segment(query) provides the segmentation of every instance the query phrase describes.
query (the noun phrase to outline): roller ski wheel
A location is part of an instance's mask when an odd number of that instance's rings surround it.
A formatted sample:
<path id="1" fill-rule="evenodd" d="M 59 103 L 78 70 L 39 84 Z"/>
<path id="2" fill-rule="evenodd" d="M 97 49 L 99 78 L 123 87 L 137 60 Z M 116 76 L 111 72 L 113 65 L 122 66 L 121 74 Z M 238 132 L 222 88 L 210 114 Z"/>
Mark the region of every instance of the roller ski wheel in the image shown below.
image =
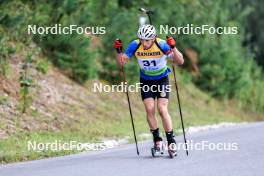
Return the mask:
<path id="1" fill-rule="evenodd" d="M 155 157 L 160 156 L 164 154 L 164 145 L 162 141 L 157 141 L 156 143 L 155 141 L 154 147 L 151 148 L 151 153 L 153 157 Z"/>
<path id="2" fill-rule="evenodd" d="M 173 158 L 177 156 L 177 151 L 175 150 L 168 150 L 169 156 L 171 158 Z"/>
<path id="3" fill-rule="evenodd" d="M 177 149 L 172 146 L 176 144 L 177 143 L 172 143 L 174 144 L 170 144 L 168 147 L 168 151 L 170 159 L 171 158 L 173 158 L 177 156 Z"/>

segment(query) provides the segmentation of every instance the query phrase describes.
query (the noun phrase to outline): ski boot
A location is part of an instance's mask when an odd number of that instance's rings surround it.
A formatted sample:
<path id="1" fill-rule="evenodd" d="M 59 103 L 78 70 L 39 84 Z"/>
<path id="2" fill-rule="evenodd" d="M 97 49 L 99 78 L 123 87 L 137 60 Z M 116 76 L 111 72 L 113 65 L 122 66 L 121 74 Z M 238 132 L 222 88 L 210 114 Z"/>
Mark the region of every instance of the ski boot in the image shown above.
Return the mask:
<path id="1" fill-rule="evenodd" d="M 154 141 L 154 147 L 151 148 L 151 152 L 153 157 L 160 156 L 164 154 L 164 145 L 161 137 L 160 137 Z"/>

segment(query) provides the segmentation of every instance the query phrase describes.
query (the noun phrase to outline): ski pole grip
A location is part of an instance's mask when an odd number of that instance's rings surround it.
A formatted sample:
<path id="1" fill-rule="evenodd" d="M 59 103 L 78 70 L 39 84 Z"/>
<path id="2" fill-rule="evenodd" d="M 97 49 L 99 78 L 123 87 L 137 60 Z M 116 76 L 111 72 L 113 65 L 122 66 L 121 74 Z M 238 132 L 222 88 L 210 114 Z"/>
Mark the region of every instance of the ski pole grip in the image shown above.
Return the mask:
<path id="1" fill-rule="evenodd" d="M 122 52 L 121 48 L 118 48 L 116 49 L 118 54 L 120 54 Z"/>
<path id="2" fill-rule="evenodd" d="M 172 36 L 167 35 L 166 38 L 167 40 L 170 36 L 171 37 L 175 40 Z M 170 44 L 170 46 L 172 49 L 176 46 L 171 46 Z"/>

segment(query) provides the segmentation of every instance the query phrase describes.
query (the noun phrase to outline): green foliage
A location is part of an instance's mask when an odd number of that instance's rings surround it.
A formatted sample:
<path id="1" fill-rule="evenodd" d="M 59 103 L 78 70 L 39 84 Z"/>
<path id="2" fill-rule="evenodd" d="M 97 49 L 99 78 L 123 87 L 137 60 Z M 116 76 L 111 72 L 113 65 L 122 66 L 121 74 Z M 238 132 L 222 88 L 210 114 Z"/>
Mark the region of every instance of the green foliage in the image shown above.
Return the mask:
<path id="1" fill-rule="evenodd" d="M 54 64 L 62 69 L 67 73 L 75 80 L 81 83 L 86 80 L 96 77 L 96 69 L 95 64 L 94 55 L 88 47 L 90 42 L 88 38 L 84 38 L 76 35 L 70 35 L 52 36 L 48 35 L 42 38 L 44 38 L 40 44 L 41 47 L 46 49 L 49 56 Z"/>
<path id="2" fill-rule="evenodd" d="M 9 69 L 9 65 L 8 61 L 11 54 L 14 53 L 15 50 L 9 45 L 6 38 L 5 37 L 1 37 L 3 38 L 0 38 L 0 74 L 4 75 L 2 76 L 7 76 L 7 73 Z"/>
<path id="3" fill-rule="evenodd" d="M 239 100 L 239 106 L 242 108 L 248 109 L 248 110 L 260 112 L 264 112 L 264 95 L 263 91 L 264 83 L 262 72 L 261 70 L 252 59 L 246 66 L 246 70 L 242 76 L 246 83 L 246 84 L 243 85 L 236 91 L 235 98 Z"/>
<path id="4" fill-rule="evenodd" d="M 8 36 L 9 40 L 19 40 L 22 42 L 26 43 L 28 39 L 30 39 L 25 31 L 27 31 L 25 27 L 33 16 L 33 12 L 29 10 L 28 6 L 27 6 L 21 1 L 10 0 L 8 1 L 1 1 L 0 4 L 0 31 L 6 36 Z"/>
<path id="5" fill-rule="evenodd" d="M 8 97 L 4 96 L 0 96 L 0 105 L 5 105 L 8 101 Z"/>
<path id="6" fill-rule="evenodd" d="M 32 56 L 30 53 L 25 59 L 23 64 L 21 68 L 20 75 L 20 86 L 21 104 L 21 109 L 22 113 L 25 113 L 27 108 L 32 104 L 32 98 L 30 94 L 30 88 L 33 84 L 33 80 L 30 74 L 30 70 L 32 66 Z"/>
<path id="7" fill-rule="evenodd" d="M 37 70 L 42 73 L 45 74 L 47 73 L 49 68 L 49 64 L 46 60 L 40 59 L 41 60 L 37 60 L 36 67 Z"/>
<path id="8" fill-rule="evenodd" d="M 0 66 L 1 70 L 0 68 L 0 73 L 5 76 L 6 76 L 8 67 L 8 49 L 4 43 L 3 43 L 1 39 L 0 48 Z"/>
<path id="9" fill-rule="evenodd" d="M 38 35 L 34 36 L 34 41 L 43 49 L 45 53 L 49 55 L 53 63 L 57 66 L 64 70 L 71 77 L 75 80 L 81 83 L 89 79 L 95 78 L 97 74 L 97 68 L 95 62 L 95 55 L 90 46 L 90 37 L 82 35 L 74 34 L 68 35 L 64 34 L 58 35 L 49 34 L 45 35 Z M 42 25 L 53 26 L 53 24 L 69 25 L 74 24 L 81 26 L 88 22 L 83 20 L 83 16 L 88 16 L 88 12 L 84 11 L 86 6 L 82 5 L 82 1 L 68 1 L 66 0 L 61 3 L 58 3 L 51 1 L 45 4 L 33 4 L 32 6 L 37 8 L 36 13 L 40 15 L 36 15 L 32 22 L 34 24 L 38 24 Z M 41 15 L 43 13 L 43 9 L 50 13 L 45 13 L 45 15 Z M 55 7 L 56 11 L 53 10 Z"/>
<path id="10" fill-rule="evenodd" d="M 261 65 L 263 69 L 264 67 L 264 53 L 263 49 L 264 43 L 264 30 L 263 32 L 264 25 L 263 21 L 264 15 L 264 1 L 260 0 L 243 0 L 242 3 L 245 7 L 249 7 L 251 11 L 250 15 L 248 15 L 245 22 L 246 30 L 244 42 L 244 45 L 248 46 L 250 48 L 251 52 L 255 53 L 255 57 L 254 58 L 260 66 Z"/>

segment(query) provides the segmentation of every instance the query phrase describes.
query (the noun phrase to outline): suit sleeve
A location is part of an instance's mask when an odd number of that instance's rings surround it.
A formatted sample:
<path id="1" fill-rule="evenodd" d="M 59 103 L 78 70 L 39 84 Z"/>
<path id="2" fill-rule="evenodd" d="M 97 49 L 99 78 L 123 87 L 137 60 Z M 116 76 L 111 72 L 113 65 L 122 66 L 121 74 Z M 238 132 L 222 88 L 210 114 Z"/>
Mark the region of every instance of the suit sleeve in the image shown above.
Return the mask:
<path id="1" fill-rule="evenodd" d="M 161 40 L 160 42 L 159 40 L 159 45 L 163 52 L 167 54 L 169 54 L 170 48 L 170 47 L 165 40 Z"/>
<path id="2" fill-rule="evenodd" d="M 137 48 L 138 44 L 135 40 L 131 42 L 128 46 L 125 51 L 125 54 L 130 58 L 133 56 Z"/>

